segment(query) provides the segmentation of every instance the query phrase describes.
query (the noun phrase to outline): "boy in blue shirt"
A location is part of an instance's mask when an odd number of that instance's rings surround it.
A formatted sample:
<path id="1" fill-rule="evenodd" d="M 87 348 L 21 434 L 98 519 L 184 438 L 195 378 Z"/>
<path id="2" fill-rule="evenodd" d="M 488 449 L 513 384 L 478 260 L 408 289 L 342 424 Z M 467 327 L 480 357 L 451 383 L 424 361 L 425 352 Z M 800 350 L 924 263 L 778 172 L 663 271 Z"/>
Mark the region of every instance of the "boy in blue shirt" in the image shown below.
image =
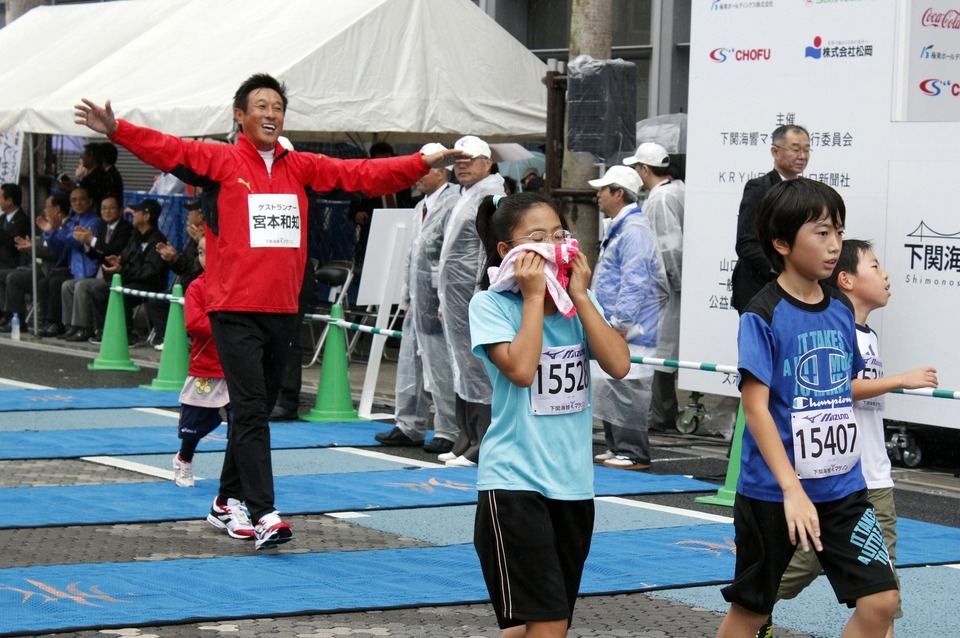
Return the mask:
<path id="1" fill-rule="evenodd" d="M 886 306 L 891 294 L 889 280 L 869 242 L 855 239 L 844 239 L 838 262 L 833 274 L 825 283 L 843 292 L 850 300 L 855 310 L 858 346 L 866 367 L 858 376 L 857 401 L 853 404 L 859 435 L 863 442 L 861 466 L 868 492 L 868 499 L 873 506 L 882 531 L 891 562 L 896 563 L 897 518 L 894 500 L 894 484 L 891 474 L 891 464 L 886 449 L 883 420 L 884 402 L 883 394 L 898 389 L 913 389 L 938 386 L 937 373 L 933 367 L 922 367 L 886 377 L 880 356 L 878 335 L 866 323 L 872 311 Z M 796 552 L 782 579 L 779 590 L 779 598 L 793 598 L 819 576 L 820 565 L 814 553 Z M 894 636 L 892 624 L 886 638 Z M 902 617 L 899 609 L 895 617 Z"/>
<path id="2" fill-rule="evenodd" d="M 731 606 L 718 632 L 718 638 L 753 637 L 773 610 L 781 577 L 798 544 L 805 553 L 814 548 L 840 602 L 856 608 L 841 637 L 884 637 L 899 603 L 896 579 L 876 516 L 866 496 L 866 485 L 861 471 L 857 421 L 853 417 L 854 376 L 865 367 L 858 349 L 853 305 L 842 294 L 819 283 L 832 274 L 840 254 L 846 206 L 835 190 L 821 183 L 803 178 L 778 184 L 765 195 L 758 208 L 757 225 L 763 251 L 781 274 L 750 301 L 741 317 L 738 337 L 740 386 L 746 423 L 734 512 L 737 555 L 735 581 L 721 592 Z"/>

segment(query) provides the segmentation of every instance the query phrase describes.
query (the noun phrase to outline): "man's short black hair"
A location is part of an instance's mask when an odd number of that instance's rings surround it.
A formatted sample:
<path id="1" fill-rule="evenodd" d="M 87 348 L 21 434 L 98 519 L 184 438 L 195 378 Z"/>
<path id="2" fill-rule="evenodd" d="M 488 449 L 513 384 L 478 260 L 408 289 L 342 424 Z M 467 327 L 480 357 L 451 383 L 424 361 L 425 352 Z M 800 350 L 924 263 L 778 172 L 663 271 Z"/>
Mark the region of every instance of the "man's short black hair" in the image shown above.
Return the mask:
<path id="1" fill-rule="evenodd" d="M 53 206 L 59 208 L 64 216 L 68 216 L 71 210 L 70 205 L 69 198 L 64 195 L 51 195 L 51 202 Z"/>
<path id="2" fill-rule="evenodd" d="M 99 166 L 103 164 L 105 160 L 103 144 L 99 142 L 89 142 L 85 144 L 83 151 L 93 159 L 97 166 Z"/>
<path id="3" fill-rule="evenodd" d="M 10 199 L 14 202 L 15 206 L 20 207 L 22 200 L 22 190 L 19 185 L 12 183 L 5 183 L 0 186 L 0 190 L 2 190 L 5 198 Z"/>
<path id="4" fill-rule="evenodd" d="M 756 224 L 759 238 L 764 253 L 776 270 L 782 271 L 784 267 L 783 259 L 773 246 L 773 241 L 778 239 L 786 241 L 792 247 L 798 231 L 806 223 L 816 221 L 823 218 L 825 211 L 838 229 L 845 225 L 845 205 L 839 194 L 831 187 L 821 182 L 805 178 L 798 178 L 781 182 L 767 191 L 758 205 Z"/>
<path id="5" fill-rule="evenodd" d="M 778 126 L 772 133 L 772 146 L 782 146 L 787 134 L 792 133 L 801 133 L 806 136 L 809 141 L 810 136 L 808 131 L 803 126 L 792 124 Z"/>
<path id="6" fill-rule="evenodd" d="M 259 89 L 271 89 L 277 92 L 281 96 L 284 112 L 286 111 L 288 100 L 286 94 L 286 86 L 273 77 L 268 74 L 263 73 L 259 73 L 251 76 L 242 83 L 236 92 L 234 98 L 233 107 L 246 113 L 249 93 Z"/>
<path id="7" fill-rule="evenodd" d="M 844 238 L 838 259 L 832 275 L 823 282 L 837 289 L 837 281 L 840 273 L 845 272 L 853 275 L 857 274 L 858 268 L 863 255 L 868 251 L 872 251 L 873 247 L 871 242 L 864 240 Z"/>
<path id="8" fill-rule="evenodd" d="M 99 144 L 101 151 L 103 162 L 112 166 L 117 162 L 119 153 L 117 148 L 112 142 L 103 142 Z"/>

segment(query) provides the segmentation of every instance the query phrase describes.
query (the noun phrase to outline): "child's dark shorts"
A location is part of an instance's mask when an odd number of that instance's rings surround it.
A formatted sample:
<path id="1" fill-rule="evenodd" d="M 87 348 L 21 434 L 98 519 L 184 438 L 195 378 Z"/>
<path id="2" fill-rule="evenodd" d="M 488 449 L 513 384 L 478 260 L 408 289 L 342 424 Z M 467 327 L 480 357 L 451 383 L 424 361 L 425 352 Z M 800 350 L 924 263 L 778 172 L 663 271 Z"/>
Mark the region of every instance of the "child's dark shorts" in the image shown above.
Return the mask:
<path id="1" fill-rule="evenodd" d="M 196 406 L 182 403 L 178 427 L 178 437 L 182 439 L 199 441 L 219 426 L 222 422 L 219 408 Z M 230 409 L 227 405 L 228 414 Z"/>
<path id="2" fill-rule="evenodd" d="M 838 500 L 814 504 L 818 512 L 823 551 L 818 553 L 818 559 L 832 586 L 839 602 L 854 608 L 857 598 L 898 588 L 883 536 L 872 507 L 866 497 L 866 490 L 861 490 Z M 746 497 L 738 493 L 735 500 L 734 512 L 735 538 L 737 552 L 735 581 L 721 590 L 725 600 L 758 614 L 769 615 L 773 609 L 781 577 L 790 561 L 796 548 L 790 541 L 782 502 L 763 501 Z"/>
<path id="3" fill-rule="evenodd" d="M 524 491 L 493 490 L 479 492 L 475 526 L 475 546 L 500 629 L 522 625 L 529 621 L 547 621 L 566 620 L 570 623 L 592 537 L 594 514 L 594 500 L 565 501 L 549 499 L 536 492 Z"/>

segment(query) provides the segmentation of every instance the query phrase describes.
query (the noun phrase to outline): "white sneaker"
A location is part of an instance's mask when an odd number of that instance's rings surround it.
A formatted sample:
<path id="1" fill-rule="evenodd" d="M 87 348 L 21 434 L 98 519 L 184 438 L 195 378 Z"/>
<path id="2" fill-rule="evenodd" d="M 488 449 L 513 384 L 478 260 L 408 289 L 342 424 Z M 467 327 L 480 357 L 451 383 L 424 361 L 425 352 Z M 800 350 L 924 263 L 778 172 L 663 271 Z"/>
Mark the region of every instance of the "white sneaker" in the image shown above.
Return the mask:
<path id="1" fill-rule="evenodd" d="M 192 488 L 195 484 L 192 467 L 192 462 L 184 461 L 180 457 L 178 452 L 173 458 L 172 465 L 174 472 L 174 481 L 177 486 Z"/>
<path id="2" fill-rule="evenodd" d="M 445 463 L 454 459 L 458 456 L 452 452 L 447 452 L 438 455 L 438 460 Z"/>
<path id="3" fill-rule="evenodd" d="M 206 520 L 214 526 L 225 531 L 233 538 L 246 540 L 254 537 L 256 533 L 241 502 L 234 498 L 228 498 L 226 505 L 219 505 L 216 497 Z"/>
<path id="4" fill-rule="evenodd" d="M 606 451 L 600 454 L 594 455 L 593 459 L 595 463 L 602 464 L 606 461 L 615 458 L 616 454 L 610 450 L 606 450 Z"/>
<path id="5" fill-rule="evenodd" d="M 447 467 L 476 467 L 478 464 L 468 459 L 464 456 L 457 456 L 456 458 L 444 462 Z"/>
<path id="6" fill-rule="evenodd" d="M 650 468 L 649 464 L 638 463 L 626 456 L 618 455 L 610 459 L 603 461 L 602 465 L 615 469 L 634 470 L 645 470 Z"/>
<path id="7" fill-rule="evenodd" d="M 256 534 L 256 550 L 270 549 L 287 542 L 294 540 L 292 530 L 289 524 L 281 520 L 278 511 L 274 511 L 260 518 L 255 528 Z"/>

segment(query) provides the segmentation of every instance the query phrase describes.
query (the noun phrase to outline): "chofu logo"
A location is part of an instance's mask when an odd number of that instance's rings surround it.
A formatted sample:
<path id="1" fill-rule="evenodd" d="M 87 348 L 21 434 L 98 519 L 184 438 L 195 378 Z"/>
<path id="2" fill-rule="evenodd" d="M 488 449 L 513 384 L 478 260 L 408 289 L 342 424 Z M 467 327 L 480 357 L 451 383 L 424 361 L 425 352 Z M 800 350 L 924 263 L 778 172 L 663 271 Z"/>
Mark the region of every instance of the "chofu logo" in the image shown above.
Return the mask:
<path id="1" fill-rule="evenodd" d="M 933 97 L 950 94 L 955 97 L 960 97 L 960 84 L 951 80 L 931 79 L 925 79 L 919 83 L 919 88 L 925 95 Z"/>
<path id="2" fill-rule="evenodd" d="M 767 48 L 739 49 L 733 48 L 716 48 L 709 53 L 710 59 L 718 63 L 723 63 L 730 59 L 737 61 L 762 61 L 771 59 L 771 49 Z"/>

